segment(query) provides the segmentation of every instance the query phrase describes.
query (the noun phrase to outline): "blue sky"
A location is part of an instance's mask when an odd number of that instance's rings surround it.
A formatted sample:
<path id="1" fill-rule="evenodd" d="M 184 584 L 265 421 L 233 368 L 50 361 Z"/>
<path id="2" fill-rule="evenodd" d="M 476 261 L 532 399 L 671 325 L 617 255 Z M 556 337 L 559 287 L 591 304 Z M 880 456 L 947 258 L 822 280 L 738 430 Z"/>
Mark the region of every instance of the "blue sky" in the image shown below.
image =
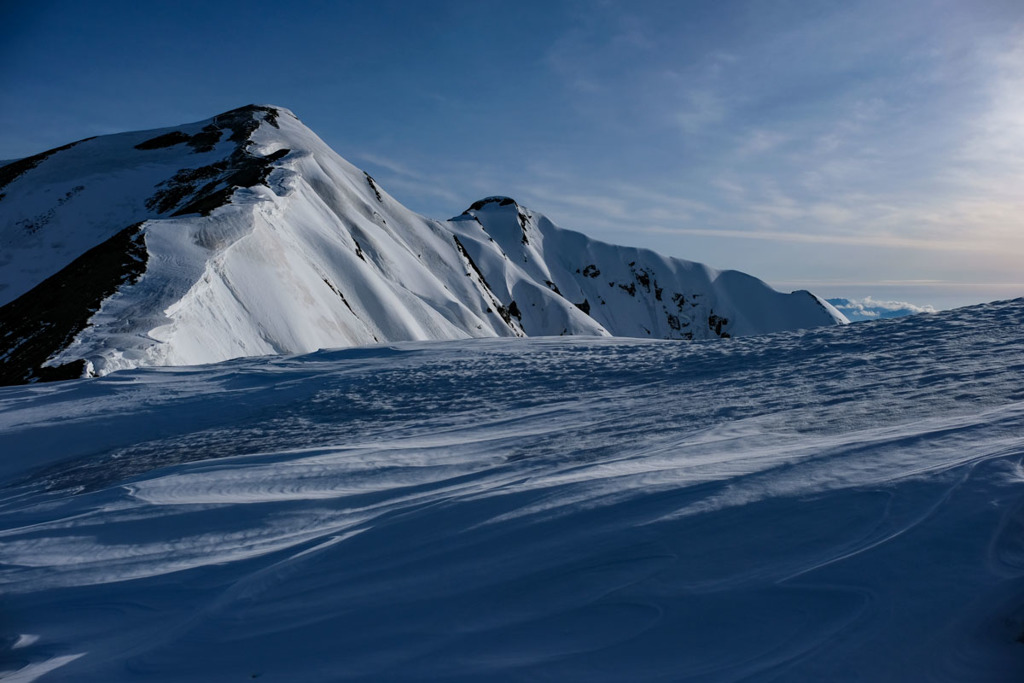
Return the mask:
<path id="1" fill-rule="evenodd" d="M 45 2 L 0 4 L 0 159 L 24 156 L 89 135 L 172 125 L 205 118 L 248 102 L 270 103 L 290 108 L 343 156 L 372 173 L 399 201 L 426 215 L 447 219 L 486 194 L 508 194 L 562 225 L 604 239 L 752 273 L 783 289 L 809 288 L 825 296 L 895 300 L 939 307 L 1024 295 L 1024 5 L 1017 1 L 690 2 L 426 2 Z"/>

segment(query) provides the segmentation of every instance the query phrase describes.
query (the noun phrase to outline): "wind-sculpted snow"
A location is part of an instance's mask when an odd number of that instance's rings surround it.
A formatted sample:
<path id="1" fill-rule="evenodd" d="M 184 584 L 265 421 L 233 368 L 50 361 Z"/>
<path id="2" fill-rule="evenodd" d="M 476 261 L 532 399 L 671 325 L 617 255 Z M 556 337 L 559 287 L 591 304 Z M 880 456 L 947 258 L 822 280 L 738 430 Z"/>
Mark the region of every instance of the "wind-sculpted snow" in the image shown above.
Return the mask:
<path id="1" fill-rule="evenodd" d="M 0 389 L 0 596 L 4 661 L 14 680 L 73 681 L 380 680 L 1017 681 L 1024 669 L 1024 299 L 932 315 L 799 333 L 701 343 L 590 338 L 488 339 L 394 345 L 232 361 L 210 366 L 123 371 L 98 379 Z"/>

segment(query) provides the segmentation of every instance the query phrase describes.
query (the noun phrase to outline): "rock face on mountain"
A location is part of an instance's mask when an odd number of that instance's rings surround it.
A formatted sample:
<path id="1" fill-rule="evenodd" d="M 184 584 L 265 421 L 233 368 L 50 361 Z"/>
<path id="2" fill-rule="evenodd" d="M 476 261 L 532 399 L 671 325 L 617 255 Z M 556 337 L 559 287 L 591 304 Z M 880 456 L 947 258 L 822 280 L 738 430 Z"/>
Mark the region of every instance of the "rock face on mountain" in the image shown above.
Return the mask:
<path id="1" fill-rule="evenodd" d="M 748 335 L 845 322 L 843 315 L 809 292 L 779 293 L 752 276 L 662 256 L 646 250 L 609 245 L 565 229 L 507 197 L 486 197 L 449 222 L 424 218 L 401 206 L 368 175 L 341 158 L 285 108 L 249 105 L 192 125 L 85 139 L 0 168 L 0 384 L 89 376 L 142 365 L 191 365 L 242 357 L 398 341 L 563 334 L 695 339 Z"/>

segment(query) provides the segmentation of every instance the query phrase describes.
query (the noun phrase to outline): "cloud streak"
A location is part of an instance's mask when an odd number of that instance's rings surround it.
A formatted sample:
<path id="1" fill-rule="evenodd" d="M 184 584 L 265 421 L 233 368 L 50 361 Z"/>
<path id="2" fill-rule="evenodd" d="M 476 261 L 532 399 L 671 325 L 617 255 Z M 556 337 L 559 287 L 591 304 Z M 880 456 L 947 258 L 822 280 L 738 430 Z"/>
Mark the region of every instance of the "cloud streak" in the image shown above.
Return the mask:
<path id="1" fill-rule="evenodd" d="M 864 247 L 874 247 L 961 252 L 985 252 L 996 248 L 987 245 L 963 241 L 940 241 L 908 238 L 889 235 L 847 235 L 751 230 L 648 227 L 640 229 L 648 233 L 696 236 L 735 239 L 742 239 L 788 243 L 819 244 Z"/>

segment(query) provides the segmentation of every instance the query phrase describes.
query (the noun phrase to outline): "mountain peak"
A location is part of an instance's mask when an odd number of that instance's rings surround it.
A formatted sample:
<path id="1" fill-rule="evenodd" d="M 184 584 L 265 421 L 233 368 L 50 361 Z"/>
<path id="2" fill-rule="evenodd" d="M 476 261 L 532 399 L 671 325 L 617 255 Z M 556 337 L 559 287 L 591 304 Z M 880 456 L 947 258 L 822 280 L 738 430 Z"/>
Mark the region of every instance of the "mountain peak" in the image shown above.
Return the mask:
<path id="1" fill-rule="evenodd" d="M 679 339 L 708 339 L 834 324 L 838 319 L 811 297 L 781 294 L 751 276 L 735 276 L 642 250 L 605 244 L 557 226 L 506 196 L 490 196 L 473 203 L 457 221 L 435 221 L 413 213 L 386 195 L 372 178 L 340 157 L 285 108 L 251 103 L 202 121 L 169 128 L 98 137 L 0 168 L 0 239 L 8 262 L 0 271 L 0 328 L 15 331 L 0 340 L 0 384 L 106 372 L 145 365 L 189 365 L 249 356 L 398 341 L 504 336 L 605 335 Z"/>
<path id="2" fill-rule="evenodd" d="M 194 152 L 203 153 L 212 151 L 217 143 L 227 134 L 227 139 L 240 145 L 249 141 L 254 131 L 264 122 L 275 128 L 279 128 L 278 119 L 282 112 L 279 108 L 266 105 L 254 105 L 250 104 L 215 116 L 199 131 L 193 134 L 189 134 L 178 128 L 143 141 L 135 145 L 135 149 L 146 151 L 167 148 L 186 143 Z"/>
<path id="3" fill-rule="evenodd" d="M 278 121 L 280 117 L 287 116 L 297 120 L 299 119 L 290 109 L 274 105 L 264 104 L 248 104 L 226 112 L 213 117 L 213 121 L 218 125 L 230 126 L 239 125 L 248 125 L 249 121 L 255 120 L 259 122 L 265 121 L 275 128 L 279 128 Z"/>
<path id="4" fill-rule="evenodd" d="M 504 207 L 510 207 L 510 210 L 514 210 L 518 211 L 519 207 L 518 203 L 513 198 L 505 196 L 490 196 L 475 202 L 460 215 L 469 215 L 471 212 L 483 210 L 485 208 L 492 209 Z"/>

